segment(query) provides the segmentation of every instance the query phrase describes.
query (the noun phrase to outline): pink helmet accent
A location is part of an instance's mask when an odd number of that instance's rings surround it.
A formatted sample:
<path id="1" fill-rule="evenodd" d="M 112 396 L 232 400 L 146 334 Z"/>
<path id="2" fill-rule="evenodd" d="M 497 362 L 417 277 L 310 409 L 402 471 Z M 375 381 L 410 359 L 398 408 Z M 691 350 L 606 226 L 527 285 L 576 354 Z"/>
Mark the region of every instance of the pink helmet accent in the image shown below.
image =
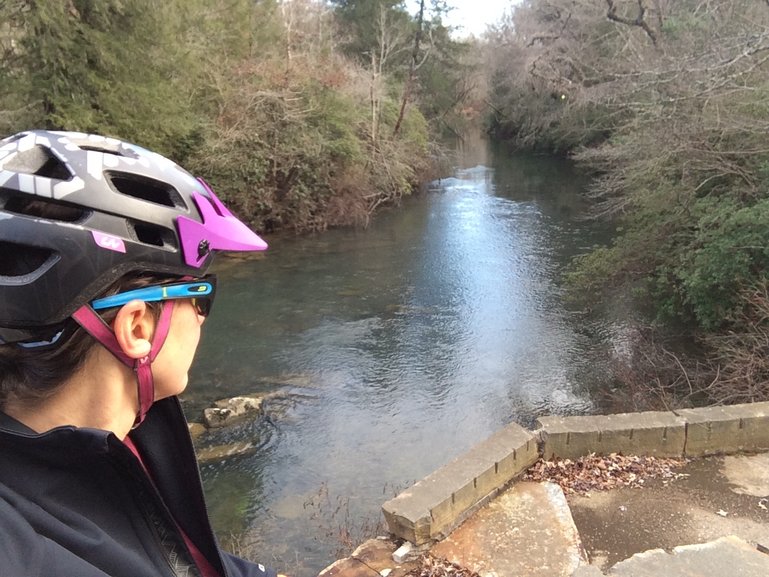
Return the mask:
<path id="1" fill-rule="evenodd" d="M 264 250 L 268 247 L 267 243 L 252 231 L 232 214 L 216 196 L 208 185 L 202 179 L 198 179 L 209 193 L 208 198 L 198 193 L 193 193 L 192 197 L 200 212 L 202 223 L 182 215 L 175 219 L 181 242 L 184 259 L 187 265 L 199 268 L 205 260 L 209 252 L 213 250 L 236 251 L 257 251 Z"/>

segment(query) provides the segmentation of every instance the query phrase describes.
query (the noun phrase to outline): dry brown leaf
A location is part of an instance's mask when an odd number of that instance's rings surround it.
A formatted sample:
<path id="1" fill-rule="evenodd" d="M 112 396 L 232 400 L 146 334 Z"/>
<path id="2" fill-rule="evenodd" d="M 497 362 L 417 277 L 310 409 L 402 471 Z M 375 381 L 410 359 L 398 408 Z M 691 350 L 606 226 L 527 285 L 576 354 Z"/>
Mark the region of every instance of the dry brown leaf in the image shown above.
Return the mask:
<path id="1" fill-rule="evenodd" d="M 444 559 L 427 554 L 420 558 L 420 566 L 409 572 L 406 577 L 480 577 L 477 573 L 461 567 Z"/>
<path id="2" fill-rule="evenodd" d="M 612 489 L 620 486 L 641 487 L 646 479 L 656 478 L 669 479 L 678 477 L 674 470 L 681 467 L 688 461 L 681 459 L 629 456 L 613 453 L 606 456 L 589 455 L 573 461 L 569 459 L 557 459 L 546 461 L 541 459 L 531 466 L 524 476 L 524 480 L 541 481 L 549 481 L 558 483 L 566 494 L 577 493 L 584 494 L 591 491 Z"/>

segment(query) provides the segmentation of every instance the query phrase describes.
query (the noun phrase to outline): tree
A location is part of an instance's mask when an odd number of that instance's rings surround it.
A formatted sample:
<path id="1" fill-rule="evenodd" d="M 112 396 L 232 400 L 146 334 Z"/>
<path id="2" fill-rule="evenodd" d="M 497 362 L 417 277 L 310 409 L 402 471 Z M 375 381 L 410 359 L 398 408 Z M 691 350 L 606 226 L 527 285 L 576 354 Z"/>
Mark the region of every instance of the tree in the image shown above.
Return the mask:
<path id="1" fill-rule="evenodd" d="M 400 130 L 404 116 L 406 107 L 411 96 L 416 76 L 418 70 L 425 61 L 428 55 L 427 53 L 420 59 L 420 51 L 424 24 L 425 8 L 425 0 L 420 0 L 418 15 L 416 21 L 416 29 L 414 35 L 413 48 L 409 62 L 409 69 L 404 88 L 398 117 L 393 131 L 396 136 Z"/>
<path id="2" fill-rule="evenodd" d="M 7 120 L 6 130 L 26 128 L 31 120 L 38 126 L 105 133 L 123 137 L 176 156 L 183 156 L 200 131 L 189 108 L 187 84 L 184 77 L 186 58 L 169 33 L 178 12 L 173 2 L 161 6 L 150 0 L 31 0 L 3 3 L 2 7 L 6 38 L 13 40 L 3 54 L 2 68 L 7 81 L 3 83 L 2 101 L 18 105 L 25 102 L 24 113 Z"/>
<path id="3" fill-rule="evenodd" d="M 396 143 L 379 136 L 378 125 L 392 127 L 392 102 L 387 93 L 384 65 L 396 49 L 388 34 L 394 30 L 383 24 L 377 63 L 380 76 L 375 87 L 369 71 L 335 52 L 328 9 L 322 3 L 309 0 L 293 0 L 273 5 L 272 12 L 261 10 L 255 32 L 263 36 L 269 28 L 276 41 L 211 71 L 217 90 L 214 94 L 217 113 L 205 145 L 193 159 L 193 166 L 210 177 L 213 185 L 223 190 L 227 203 L 252 219 L 261 228 L 292 228 L 296 230 L 320 230 L 330 226 L 364 224 L 377 207 L 408 194 L 417 181 L 425 157 L 426 127 L 419 124 L 419 112 L 406 116 L 410 134 Z"/>
<path id="4" fill-rule="evenodd" d="M 521 5 L 493 39 L 495 51 L 492 101 L 496 110 L 495 128 L 522 145 L 539 145 L 569 151 L 582 165 L 594 170 L 596 177 L 591 191 L 597 214 L 614 219 L 621 231 L 613 242 L 579 259 L 573 270 L 574 286 L 584 293 L 605 294 L 606 288 L 625 291 L 648 306 L 659 323 L 683 322 L 693 334 L 709 334 L 713 363 L 729 368 L 729 387 L 735 386 L 737 375 L 750 373 L 751 391 L 768 390 L 766 366 L 755 372 L 737 370 L 734 359 L 760 359 L 767 329 L 765 290 L 769 274 L 769 237 L 766 232 L 769 151 L 766 145 L 769 111 L 769 4 L 744 0 L 679 1 L 609 0 L 601 4 L 584 0 L 530 0 Z M 715 394 L 720 381 L 714 380 L 703 393 L 718 398 L 755 398 L 752 392 L 730 390 Z"/>
<path id="5" fill-rule="evenodd" d="M 390 61 L 398 54 L 397 34 L 402 30 L 389 25 L 406 15 L 393 3 L 379 3 L 386 18 L 379 37 L 376 86 L 370 80 L 370 71 L 338 52 L 334 17 L 326 3 L 318 0 L 172 0 L 8 0 L 0 1 L 0 61 L 4 82 L 0 84 L 0 125 L 7 134 L 32 126 L 102 133 L 123 138 L 166 154 L 209 180 L 240 215 L 260 228 L 291 228 L 299 231 L 365 223 L 376 208 L 412 192 L 426 166 L 428 130 L 417 109 L 405 113 L 398 142 L 389 137 L 398 112 L 392 94 Z M 377 109 L 370 108 L 374 91 Z M 381 138 L 380 124 L 388 136 Z"/>
<path id="6" fill-rule="evenodd" d="M 403 0 L 330 0 L 340 24 L 341 32 L 341 45 L 344 53 L 363 65 L 368 65 L 372 53 L 376 52 L 381 43 L 383 16 L 390 28 L 394 27 L 402 31 L 411 30 L 411 19 L 405 9 Z"/>

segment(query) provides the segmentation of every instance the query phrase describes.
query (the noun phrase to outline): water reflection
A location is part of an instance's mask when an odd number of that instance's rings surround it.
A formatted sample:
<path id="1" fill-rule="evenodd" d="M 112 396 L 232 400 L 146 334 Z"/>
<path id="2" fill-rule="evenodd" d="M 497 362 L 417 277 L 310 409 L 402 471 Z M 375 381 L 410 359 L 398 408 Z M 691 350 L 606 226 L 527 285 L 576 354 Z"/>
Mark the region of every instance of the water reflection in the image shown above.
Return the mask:
<path id="1" fill-rule="evenodd" d="M 226 261 L 219 266 L 220 295 L 207 326 L 184 405 L 192 416 L 212 399 L 246 393 L 275 393 L 266 406 L 271 426 L 242 434 L 260 436 L 259 452 L 204 467 L 204 482 L 216 505 L 212 513 L 218 530 L 229 533 L 245 527 L 245 540 L 255 543 L 261 558 L 299 577 L 312 575 L 333 560 L 339 523 L 354 527 L 379 516 L 380 503 L 513 420 L 527 426 L 542 413 L 587 413 L 593 409 L 584 381 L 591 378 L 587 353 L 596 346 L 561 302 L 558 274 L 571 255 L 593 244 L 604 233 L 580 218 L 583 209 L 577 194 L 583 184 L 568 164 L 553 158 L 511 156 L 500 150 L 483 148 L 491 167 L 468 163 L 451 177 L 432 183 L 427 192 L 378 217 L 367 231 L 333 231 L 311 238 L 275 237 L 265 258 Z"/>

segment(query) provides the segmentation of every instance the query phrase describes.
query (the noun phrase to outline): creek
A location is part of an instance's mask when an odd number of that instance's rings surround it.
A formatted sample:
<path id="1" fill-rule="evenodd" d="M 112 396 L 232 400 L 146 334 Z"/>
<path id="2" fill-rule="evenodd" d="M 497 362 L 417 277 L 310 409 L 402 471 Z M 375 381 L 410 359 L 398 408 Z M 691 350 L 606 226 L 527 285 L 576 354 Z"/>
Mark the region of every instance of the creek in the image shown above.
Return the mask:
<path id="1" fill-rule="evenodd" d="M 586 414 L 596 411 L 595 391 L 605 379 L 602 362 L 620 326 L 615 319 L 588 314 L 565 302 L 561 274 L 571 258 L 610 238 L 607 228 L 585 218 L 586 206 L 580 194 L 588 181 L 568 161 L 554 157 L 512 154 L 503 147 L 479 141 L 465 147 L 451 176 L 428 184 L 423 192 L 376 216 L 366 230 L 333 230 L 313 236 L 267 236 L 271 248 L 258 258 L 226 258 L 216 265 L 220 292 L 205 331 L 183 403 L 191 421 L 214 399 L 244 394 L 267 394 L 266 417 L 216 433 L 213 443 L 249 442 L 253 449 L 242 456 L 202 464 L 202 473 L 214 525 L 224 544 L 296 577 L 311 577 L 343 553 L 343 544 L 355 546 L 381 529 L 380 506 L 385 501 L 512 421 L 530 428 L 541 414 Z"/>

